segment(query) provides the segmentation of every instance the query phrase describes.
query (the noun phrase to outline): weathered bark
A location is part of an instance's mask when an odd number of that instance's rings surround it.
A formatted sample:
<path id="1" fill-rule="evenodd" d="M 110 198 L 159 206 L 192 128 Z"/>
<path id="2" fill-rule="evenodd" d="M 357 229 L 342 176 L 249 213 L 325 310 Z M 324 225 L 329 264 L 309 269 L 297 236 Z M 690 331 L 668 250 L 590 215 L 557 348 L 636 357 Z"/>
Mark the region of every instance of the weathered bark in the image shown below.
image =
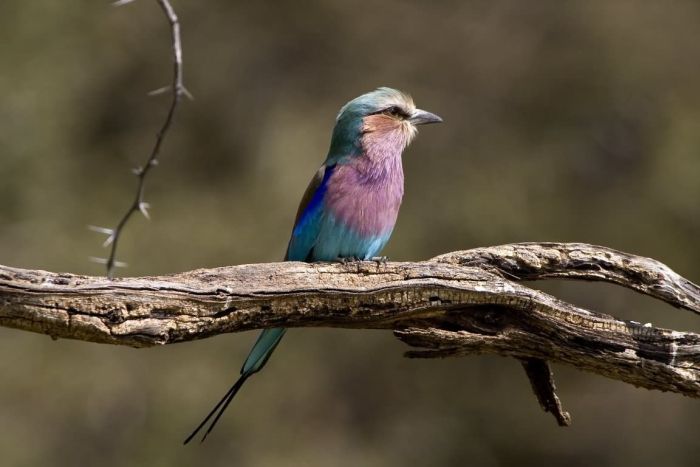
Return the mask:
<path id="1" fill-rule="evenodd" d="M 305 264 L 296 262 L 246 265 L 192 271 L 169 276 L 113 279 L 0 267 L 0 325 L 67 338 L 140 347 L 186 341 L 222 333 L 281 326 L 301 326 L 393 329 L 400 340 L 422 349 L 408 352 L 409 357 L 440 357 L 489 352 L 521 359 L 540 402 L 563 426 L 570 420 L 556 397 L 547 361 L 561 362 L 642 387 L 674 392 L 700 398 L 700 335 L 658 328 L 583 309 L 517 283 L 521 279 L 559 278 L 608 281 L 700 314 L 700 288 L 654 260 L 586 244 L 531 243 L 507 245 L 449 253 L 421 263 L 367 262 Z"/>

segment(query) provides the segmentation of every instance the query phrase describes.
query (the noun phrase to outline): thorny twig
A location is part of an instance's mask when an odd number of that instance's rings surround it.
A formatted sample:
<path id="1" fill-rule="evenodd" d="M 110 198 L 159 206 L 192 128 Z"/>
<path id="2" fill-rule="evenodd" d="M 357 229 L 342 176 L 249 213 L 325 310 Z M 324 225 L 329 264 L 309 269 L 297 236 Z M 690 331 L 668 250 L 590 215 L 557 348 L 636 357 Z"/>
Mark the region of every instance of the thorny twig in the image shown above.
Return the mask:
<path id="1" fill-rule="evenodd" d="M 124 227 L 134 213 L 140 211 L 145 217 L 149 218 L 148 210 L 149 204 L 144 201 L 144 189 L 145 179 L 151 168 L 157 165 L 161 146 L 172 123 L 175 111 L 183 95 L 189 95 L 183 84 L 183 73 L 180 28 L 177 15 L 168 0 L 156 0 L 170 23 L 173 59 L 173 73 L 172 84 L 168 87 L 171 91 L 171 102 L 165 119 L 157 134 L 155 143 L 144 166 L 132 170 L 138 178 L 136 195 L 133 201 L 114 229 L 107 229 L 99 227 L 90 227 L 94 230 L 108 235 L 105 246 L 111 245 L 109 257 L 101 262 L 106 263 L 107 275 L 111 280 L 114 276 L 114 268 L 120 264 L 116 259 L 116 252 L 119 239 Z M 115 2 L 116 7 L 130 2 L 122 0 Z"/>

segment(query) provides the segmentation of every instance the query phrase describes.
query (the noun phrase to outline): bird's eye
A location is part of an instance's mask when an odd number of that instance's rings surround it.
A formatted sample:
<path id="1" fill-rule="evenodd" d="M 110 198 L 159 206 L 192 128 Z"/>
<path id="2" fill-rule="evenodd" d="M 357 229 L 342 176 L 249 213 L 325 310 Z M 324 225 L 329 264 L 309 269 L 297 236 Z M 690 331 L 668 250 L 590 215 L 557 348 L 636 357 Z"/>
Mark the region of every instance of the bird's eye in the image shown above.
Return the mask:
<path id="1" fill-rule="evenodd" d="M 400 107 L 396 106 L 391 106 L 385 110 L 385 113 L 396 117 L 404 116 L 404 112 L 403 111 Z"/>

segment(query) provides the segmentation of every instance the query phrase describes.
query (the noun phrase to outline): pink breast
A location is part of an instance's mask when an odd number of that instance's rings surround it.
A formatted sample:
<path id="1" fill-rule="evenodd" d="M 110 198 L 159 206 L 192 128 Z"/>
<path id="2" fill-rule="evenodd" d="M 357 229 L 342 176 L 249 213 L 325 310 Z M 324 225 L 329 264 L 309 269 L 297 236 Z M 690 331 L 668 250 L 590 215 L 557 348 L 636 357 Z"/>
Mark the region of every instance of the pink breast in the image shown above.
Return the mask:
<path id="1" fill-rule="evenodd" d="M 325 203 L 326 209 L 338 220 L 357 233 L 364 236 L 378 236 L 387 234 L 392 230 L 397 218 L 403 194 L 403 175 L 400 157 L 378 162 L 360 155 L 350 163 L 339 165 L 328 182 Z"/>

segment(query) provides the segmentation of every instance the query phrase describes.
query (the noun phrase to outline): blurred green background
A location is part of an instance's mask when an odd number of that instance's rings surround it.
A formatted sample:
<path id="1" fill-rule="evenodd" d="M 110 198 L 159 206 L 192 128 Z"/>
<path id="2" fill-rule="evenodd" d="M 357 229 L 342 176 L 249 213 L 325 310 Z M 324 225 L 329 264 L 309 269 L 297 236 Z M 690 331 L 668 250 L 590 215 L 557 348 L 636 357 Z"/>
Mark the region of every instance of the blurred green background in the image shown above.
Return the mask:
<path id="1" fill-rule="evenodd" d="M 518 241 L 577 241 L 601 244 L 661 260 L 695 282 L 700 282 L 700 39 L 699 2 L 583 1 L 446 1 L 174 2 L 183 27 L 185 81 L 196 100 L 184 102 L 146 189 L 153 220 L 136 217 L 123 236 L 118 258 L 130 264 L 120 275 L 164 274 L 197 268 L 282 259 L 300 194 L 324 157 L 336 112 L 347 100 L 383 84 L 410 92 L 419 106 L 442 115 L 446 123 L 425 128 L 405 155 L 406 195 L 394 236 L 385 252 L 393 260 L 419 260 L 452 250 Z M 231 383 L 256 333 L 234 334 L 162 348 L 139 350 L 63 340 L 0 328 L 0 464 L 9 466 L 140 465 L 338 466 L 461 465 L 673 466 L 698 465 L 700 402 L 679 396 L 644 390 L 565 367 L 555 367 L 560 397 L 573 415 L 573 427 L 562 429 L 538 407 L 518 362 L 495 357 L 412 362 L 401 357 L 405 348 L 389 332 L 313 329 L 291 330 L 265 371 L 248 384 L 206 445 L 180 446 L 181 441 Z M 147 97 L 147 92 L 167 84 L 171 74 L 168 26 L 154 0 L 113 8 L 105 1 L 3 0 L 0 4 L 0 264 L 99 275 L 104 271 L 87 257 L 104 256 L 103 237 L 85 229 L 88 224 L 112 227 L 132 198 L 136 183 L 130 169 L 144 162 L 167 107 L 167 96 Z M 554 282 L 535 285 L 577 304 L 629 319 L 686 330 L 700 330 L 697 317 L 611 286 Z"/>

